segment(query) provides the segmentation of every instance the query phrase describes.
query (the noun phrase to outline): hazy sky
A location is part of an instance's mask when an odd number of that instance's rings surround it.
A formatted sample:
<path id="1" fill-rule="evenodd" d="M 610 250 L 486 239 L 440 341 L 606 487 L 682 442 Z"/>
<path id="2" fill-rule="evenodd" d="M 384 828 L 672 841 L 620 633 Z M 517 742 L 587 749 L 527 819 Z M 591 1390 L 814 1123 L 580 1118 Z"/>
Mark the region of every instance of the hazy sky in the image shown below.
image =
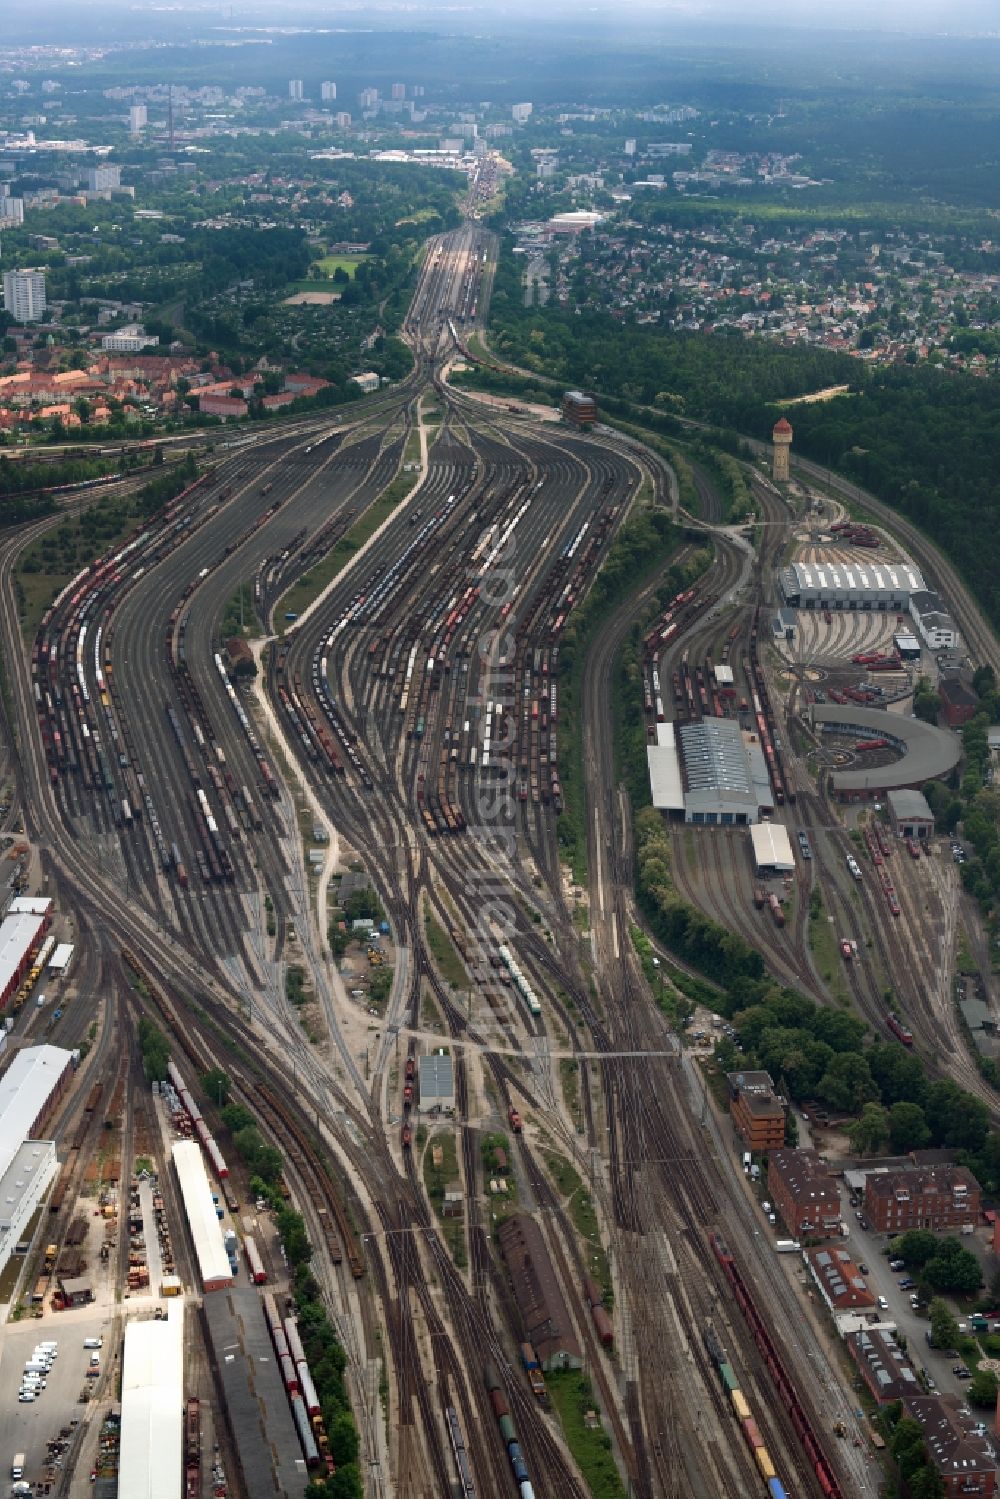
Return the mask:
<path id="1" fill-rule="evenodd" d="M 54 40 L 61 27 L 76 35 L 82 24 L 92 23 L 103 31 L 114 15 L 120 16 L 130 39 L 142 30 L 145 19 L 155 34 L 209 30 L 220 24 L 239 27 L 297 25 L 363 27 L 369 19 L 380 27 L 444 24 L 467 30 L 469 24 L 506 31 L 521 17 L 542 27 L 557 21 L 585 31 L 601 21 L 629 30 L 629 20 L 655 29 L 676 27 L 708 33 L 729 27 L 744 32 L 777 24 L 794 29 L 879 30 L 915 35 L 1000 35 L 1000 0 L 541 0 L 420 0 L 88 0 L 0 0 L 9 28 L 15 20 L 19 40 L 26 27 L 37 40 Z"/>

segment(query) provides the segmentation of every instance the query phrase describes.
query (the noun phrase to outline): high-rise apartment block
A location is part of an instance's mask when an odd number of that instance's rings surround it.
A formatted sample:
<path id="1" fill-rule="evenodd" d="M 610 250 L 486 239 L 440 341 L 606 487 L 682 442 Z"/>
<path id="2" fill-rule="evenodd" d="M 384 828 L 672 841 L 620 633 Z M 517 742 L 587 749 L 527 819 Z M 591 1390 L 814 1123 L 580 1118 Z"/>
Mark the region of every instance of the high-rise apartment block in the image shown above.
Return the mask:
<path id="1" fill-rule="evenodd" d="M 406 96 L 406 87 L 404 83 L 394 83 L 391 87 L 391 98 L 394 100 L 404 100 Z"/>
<path id="2" fill-rule="evenodd" d="M 359 95 L 359 101 L 362 109 L 370 109 L 376 106 L 379 98 L 379 94 L 376 88 L 369 87 L 362 90 Z"/>
<path id="3" fill-rule="evenodd" d="M 515 122 L 520 123 L 526 122 L 532 114 L 533 106 L 530 102 L 513 104 L 512 109 L 512 117 Z"/>
<path id="4" fill-rule="evenodd" d="M 335 101 L 337 97 L 337 86 L 335 82 L 331 81 L 323 81 L 321 85 L 321 99 L 325 102 Z"/>
<path id="5" fill-rule="evenodd" d="M 624 149 L 625 155 L 630 157 L 636 155 L 637 143 L 635 138 L 629 138 L 625 140 Z"/>
<path id="6" fill-rule="evenodd" d="M 288 92 L 290 100 L 299 102 L 304 99 L 304 87 L 302 79 L 294 79 L 289 81 L 288 86 Z"/>
<path id="7" fill-rule="evenodd" d="M 9 228 L 22 224 L 24 219 L 24 200 L 19 197 L 3 196 L 0 200 L 0 227 Z"/>
<path id="8" fill-rule="evenodd" d="M 5 272 L 3 280 L 5 310 L 20 324 L 40 320 L 47 306 L 44 272 L 32 269 L 18 269 Z"/>
<path id="9" fill-rule="evenodd" d="M 131 135 L 138 135 L 148 124 L 148 113 L 146 104 L 135 104 L 130 107 L 129 114 L 129 126 Z"/>
<path id="10" fill-rule="evenodd" d="M 87 169 L 87 190 L 94 193 L 115 191 L 121 186 L 121 166 L 104 163 Z"/>
<path id="11" fill-rule="evenodd" d="M 350 128 L 352 121 L 352 117 L 349 112 L 339 111 L 334 115 L 334 123 L 340 128 Z"/>

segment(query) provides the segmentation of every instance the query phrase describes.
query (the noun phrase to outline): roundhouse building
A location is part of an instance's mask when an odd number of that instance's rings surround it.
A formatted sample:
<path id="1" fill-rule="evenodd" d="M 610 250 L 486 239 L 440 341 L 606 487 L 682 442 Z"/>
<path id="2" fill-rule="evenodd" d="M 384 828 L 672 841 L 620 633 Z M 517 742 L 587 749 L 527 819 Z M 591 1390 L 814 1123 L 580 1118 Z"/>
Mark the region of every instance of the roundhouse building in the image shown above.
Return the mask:
<path id="1" fill-rule="evenodd" d="M 919 788 L 929 780 L 946 777 L 961 758 L 961 743 L 955 734 L 914 718 L 851 704 L 841 705 L 813 705 L 809 710 L 812 725 L 821 735 L 824 731 L 847 735 L 856 735 L 858 739 L 885 738 L 904 756 L 897 763 L 876 768 L 848 769 L 832 772 L 829 778 L 832 791 L 843 800 L 861 800 L 885 796 L 890 789 Z"/>
<path id="2" fill-rule="evenodd" d="M 922 576 L 917 570 L 905 565 L 850 563 L 796 563 L 780 571 L 779 580 L 786 603 L 791 607 L 814 609 L 902 612 L 908 608 L 911 595 L 923 592 L 925 586 Z"/>

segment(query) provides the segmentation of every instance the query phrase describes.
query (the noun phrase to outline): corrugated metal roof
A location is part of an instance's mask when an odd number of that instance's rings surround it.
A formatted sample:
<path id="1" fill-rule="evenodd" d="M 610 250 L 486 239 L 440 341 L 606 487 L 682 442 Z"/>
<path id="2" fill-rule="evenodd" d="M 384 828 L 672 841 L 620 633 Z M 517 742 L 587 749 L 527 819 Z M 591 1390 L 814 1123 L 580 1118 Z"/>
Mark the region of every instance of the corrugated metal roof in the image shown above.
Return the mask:
<path id="1" fill-rule="evenodd" d="M 172 1155 L 197 1256 L 204 1288 L 232 1282 L 232 1272 L 223 1240 L 223 1232 L 217 1216 L 200 1146 L 196 1141 L 180 1141 L 172 1145 Z"/>
<path id="2" fill-rule="evenodd" d="M 419 1068 L 420 1100 L 422 1105 L 435 1101 L 454 1102 L 454 1076 L 452 1059 L 450 1055 L 441 1056 L 436 1053 L 419 1057 Z"/>
<path id="3" fill-rule="evenodd" d="M 752 790 L 748 756 L 739 725 L 729 720 L 708 718 L 680 726 L 680 737 L 685 777 L 690 790 L 736 791 L 749 794 Z"/>
<path id="4" fill-rule="evenodd" d="M 0 1176 L 6 1171 L 22 1143 L 29 1135 L 40 1113 L 72 1062 L 72 1054 L 64 1049 L 48 1045 L 23 1048 L 15 1057 L 9 1069 L 0 1080 Z"/>
<path id="5" fill-rule="evenodd" d="M 166 1320 L 129 1321 L 125 1331 L 122 1384 L 119 1471 L 119 1493 L 133 1499 L 175 1499 L 182 1492 L 184 1405 L 183 1354 L 183 1300 L 172 1301 Z"/>

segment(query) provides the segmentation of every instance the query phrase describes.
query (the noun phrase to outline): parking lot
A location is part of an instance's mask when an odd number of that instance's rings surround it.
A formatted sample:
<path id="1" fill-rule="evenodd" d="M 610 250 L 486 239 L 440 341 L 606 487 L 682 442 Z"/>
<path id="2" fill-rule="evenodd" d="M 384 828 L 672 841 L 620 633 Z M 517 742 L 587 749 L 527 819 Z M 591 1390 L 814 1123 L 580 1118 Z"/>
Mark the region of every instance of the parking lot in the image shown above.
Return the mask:
<path id="1" fill-rule="evenodd" d="M 925 1336 L 930 1326 L 927 1316 L 911 1305 L 912 1290 L 901 1285 L 909 1278 L 907 1270 L 892 1271 L 885 1250 L 890 1236 L 872 1232 L 862 1224 L 845 1187 L 842 1191 L 843 1220 L 851 1230 L 846 1243 L 856 1263 L 867 1265 L 866 1281 L 874 1295 L 883 1297 L 888 1305 L 878 1312 L 884 1320 L 893 1322 L 905 1336 L 914 1364 L 925 1369 L 938 1392 L 965 1396 L 965 1381 L 957 1377 L 952 1368 L 961 1361 L 929 1346 Z M 962 1240 L 972 1250 L 973 1241 Z"/>
<path id="2" fill-rule="evenodd" d="M 81 1389 L 92 1386 L 91 1399 L 109 1388 L 108 1355 L 113 1359 L 116 1350 L 109 1348 L 110 1322 L 97 1308 L 89 1307 L 39 1319 L 31 1318 L 5 1325 L 0 1352 L 0 1450 L 5 1464 L 4 1483 L 10 1479 L 9 1466 L 14 1454 L 23 1451 L 26 1457 L 24 1478 L 33 1483 L 44 1476 L 48 1442 L 67 1429 L 71 1436 L 87 1419 L 92 1406 L 80 1402 Z M 20 1403 L 18 1398 L 24 1366 L 39 1341 L 57 1341 L 59 1353 L 46 1377 L 46 1387 L 32 1403 Z M 104 1336 L 105 1346 L 101 1351 L 101 1375 L 95 1379 L 86 1377 L 91 1354 L 83 1345 L 86 1338 Z"/>

